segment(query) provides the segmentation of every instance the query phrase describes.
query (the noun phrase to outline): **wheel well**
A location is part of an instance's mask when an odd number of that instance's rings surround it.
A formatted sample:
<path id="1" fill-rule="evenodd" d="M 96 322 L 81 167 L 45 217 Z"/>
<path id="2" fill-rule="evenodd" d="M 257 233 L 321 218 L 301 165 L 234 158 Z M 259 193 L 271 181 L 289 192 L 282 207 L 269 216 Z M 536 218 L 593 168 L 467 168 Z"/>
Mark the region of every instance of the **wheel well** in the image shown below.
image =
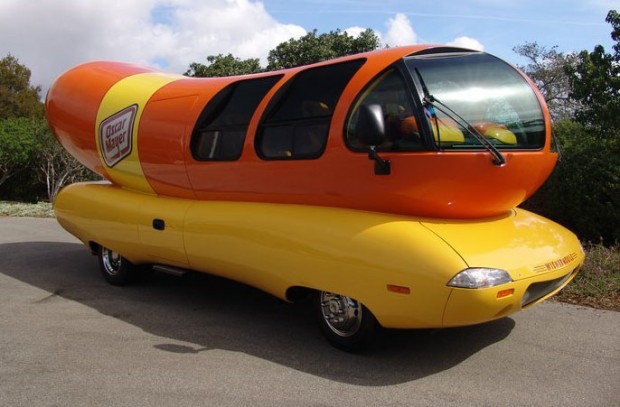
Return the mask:
<path id="1" fill-rule="evenodd" d="M 91 252 L 91 254 L 95 255 L 98 254 L 99 250 L 101 246 L 97 243 L 92 241 L 88 241 L 88 246 Z"/>
<path id="2" fill-rule="evenodd" d="M 316 290 L 309 288 L 301 286 L 292 286 L 287 289 L 286 294 L 286 299 L 291 302 L 298 302 L 309 298 L 313 292 L 317 291 Z"/>
<path id="3" fill-rule="evenodd" d="M 286 300 L 293 303 L 300 302 L 312 299 L 315 294 L 320 292 L 320 290 L 306 287 L 302 286 L 290 286 L 286 291 Z M 363 305 L 367 312 L 371 314 L 373 318 L 379 327 L 382 327 L 382 325 L 376 317 L 373 311 L 368 308 L 364 302 L 360 303 Z"/>

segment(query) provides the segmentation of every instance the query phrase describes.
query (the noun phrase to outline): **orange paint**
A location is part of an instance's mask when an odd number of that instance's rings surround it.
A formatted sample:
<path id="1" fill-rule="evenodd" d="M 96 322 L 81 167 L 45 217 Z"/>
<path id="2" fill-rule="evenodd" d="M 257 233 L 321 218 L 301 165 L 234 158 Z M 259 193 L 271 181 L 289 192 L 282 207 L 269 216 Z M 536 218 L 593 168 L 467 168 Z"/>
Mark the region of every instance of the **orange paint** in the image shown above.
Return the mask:
<path id="1" fill-rule="evenodd" d="M 138 127 L 138 153 L 144 177 L 154 192 L 159 195 L 204 200 L 267 202 L 341 207 L 410 215 L 449 218 L 480 218 L 501 214 L 522 203 L 545 181 L 555 165 L 557 154 L 550 152 L 550 121 L 548 111 L 538 91 L 534 88 L 544 114 L 545 143 L 541 150 L 502 150 L 507 162 L 504 166 L 494 166 L 488 151 L 442 151 L 380 152 L 381 158 L 391 160 L 392 173 L 387 176 L 377 176 L 373 171 L 373 163 L 365 152 L 354 152 L 345 145 L 346 121 L 352 106 L 372 80 L 403 57 L 432 48 L 428 46 L 412 46 L 382 50 L 343 58 L 335 62 L 350 61 L 365 57 L 365 62 L 348 83 L 333 110 L 325 152 L 316 160 L 263 160 L 255 150 L 255 141 L 261 121 L 274 95 L 297 74 L 312 67 L 331 65 L 333 61 L 277 72 L 283 75 L 258 105 L 248 125 L 241 157 L 234 161 L 197 161 L 191 154 L 190 143 L 194 129 L 203 109 L 214 96 L 228 85 L 242 79 L 273 76 L 273 72 L 245 77 L 213 78 L 180 78 L 159 88 L 141 109 L 142 115 Z M 101 161 L 96 144 L 97 112 L 105 95 L 114 84 L 131 75 L 152 71 L 148 69 L 120 63 L 98 62 L 78 66 L 62 75 L 51 88 L 46 103 L 48 119 L 56 137 L 66 149 L 86 166 L 107 178 L 106 165 Z M 416 122 L 406 120 L 400 125 L 410 131 L 420 131 Z M 489 128 L 493 124 L 481 123 L 480 127 Z"/>
<path id="2" fill-rule="evenodd" d="M 59 143 L 88 168 L 106 177 L 105 165 L 101 164 L 97 151 L 95 136 L 96 118 L 100 103 L 109 89 L 121 79 L 127 76 L 152 71 L 146 68 L 128 64 L 108 62 L 95 62 L 80 65 L 66 72 L 55 81 L 49 90 L 46 102 L 46 116 Z"/>

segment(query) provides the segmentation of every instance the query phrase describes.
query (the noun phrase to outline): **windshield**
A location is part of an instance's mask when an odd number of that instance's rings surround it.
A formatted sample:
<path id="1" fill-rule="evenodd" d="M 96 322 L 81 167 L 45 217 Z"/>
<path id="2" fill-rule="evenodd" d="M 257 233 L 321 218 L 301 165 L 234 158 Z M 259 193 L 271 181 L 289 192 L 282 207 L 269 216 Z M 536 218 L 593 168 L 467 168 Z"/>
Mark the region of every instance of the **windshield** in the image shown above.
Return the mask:
<path id="1" fill-rule="evenodd" d="M 528 83 L 514 68 L 489 54 L 468 52 L 421 55 L 406 58 L 405 61 L 411 75 L 417 80 L 422 80 L 429 96 L 438 99 L 461 117 L 482 136 L 498 149 L 541 149 L 545 142 L 545 129 L 543 113 L 535 93 Z M 482 148 L 481 142 L 448 112 L 428 106 L 427 116 L 431 122 L 435 141 L 443 149 L 453 149 Z"/>

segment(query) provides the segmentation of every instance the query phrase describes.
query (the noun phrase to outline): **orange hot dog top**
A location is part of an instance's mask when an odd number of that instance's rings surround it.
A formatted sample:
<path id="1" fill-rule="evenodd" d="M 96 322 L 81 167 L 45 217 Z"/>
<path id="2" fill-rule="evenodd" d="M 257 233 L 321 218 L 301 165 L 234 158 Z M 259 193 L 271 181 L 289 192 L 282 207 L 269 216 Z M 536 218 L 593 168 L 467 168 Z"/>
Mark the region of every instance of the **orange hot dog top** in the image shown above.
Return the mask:
<path id="1" fill-rule="evenodd" d="M 522 203 L 547 179 L 558 157 L 550 149 L 550 118 L 544 101 L 529 79 L 505 63 L 483 53 L 432 46 L 413 46 L 375 51 L 293 69 L 254 75 L 220 78 L 192 78 L 158 73 L 150 69 L 122 63 L 96 62 L 79 65 L 60 76 L 49 90 L 46 105 L 47 118 L 58 141 L 83 164 L 116 184 L 137 191 L 179 198 L 319 205 L 442 218 L 477 218 L 498 215 Z M 377 147 L 381 159 L 390 160 L 390 175 L 376 175 L 366 147 L 359 139 L 356 126 L 359 106 L 366 104 L 381 105 L 386 142 Z M 494 165 L 490 153 L 466 128 L 468 123 L 505 156 L 506 165 Z M 459 113 L 465 122 L 441 110 L 441 105 L 425 103 L 424 95 L 429 93 Z"/>

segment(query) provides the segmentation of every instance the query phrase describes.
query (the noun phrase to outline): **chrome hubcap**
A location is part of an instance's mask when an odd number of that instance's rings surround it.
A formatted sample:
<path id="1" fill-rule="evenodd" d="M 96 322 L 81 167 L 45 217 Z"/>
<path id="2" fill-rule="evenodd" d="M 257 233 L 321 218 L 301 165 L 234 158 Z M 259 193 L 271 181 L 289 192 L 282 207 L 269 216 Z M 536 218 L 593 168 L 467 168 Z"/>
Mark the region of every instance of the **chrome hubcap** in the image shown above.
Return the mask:
<path id="1" fill-rule="evenodd" d="M 120 271 L 121 263 L 121 258 L 120 254 L 106 248 L 102 248 L 102 257 L 104 268 L 107 274 L 112 275 L 116 275 Z"/>
<path id="2" fill-rule="evenodd" d="M 323 317 L 328 326 L 333 332 L 342 337 L 348 337 L 354 335 L 360 329 L 362 318 L 362 307 L 359 302 L 351 298 L 327 292 L 320 292 L 320 304 Z"/>

